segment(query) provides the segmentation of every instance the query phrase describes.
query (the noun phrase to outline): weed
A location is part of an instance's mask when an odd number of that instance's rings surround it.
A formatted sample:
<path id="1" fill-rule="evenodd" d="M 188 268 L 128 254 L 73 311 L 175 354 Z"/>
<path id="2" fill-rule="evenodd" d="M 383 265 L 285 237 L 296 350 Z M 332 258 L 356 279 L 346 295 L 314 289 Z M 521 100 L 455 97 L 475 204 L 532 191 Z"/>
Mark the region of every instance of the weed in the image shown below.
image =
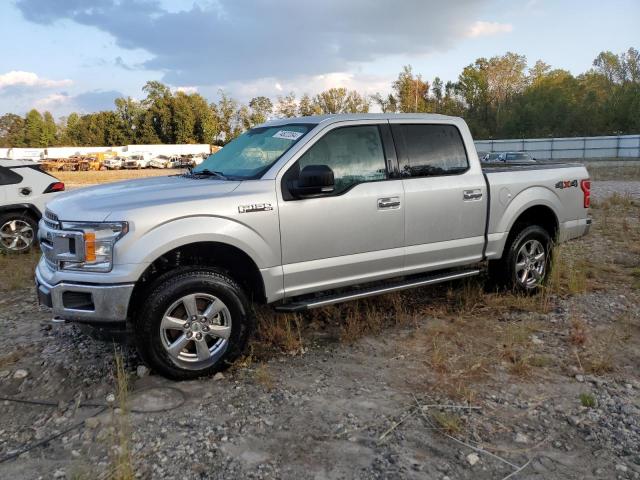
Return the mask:
<path id="1" fill-rule="evenodd" d="M 569 339 L 570 343 L 577 346 L 581 346 L 585 344 L 588 338 L 587 331 L 587 327 L 585 323 L 582 319 L 574 318 L 571 321 L 571 326 L 569 334 Z"/>
<path id="2" fill-rule="evenodd" d="M 586 367 L 586 371 L 596 375 L 600 375 L 613 372 L 615 369 L 612 361 L 611 354 L 606 352 L 598 352 L 598 353 L 590 357 L 587 362 Z"/>
<path id="3" fill-rule="evenodd" d="M 272 390 L 274 386 L 274 379 L 272 374 L 267 364 L 263 362 L 259 364 L 255 370 L 254 375 L 256 382 L 263 386 L 267 390 Z"/>
<path id="4" fill-rule="evenodd" d="M 116 399 L 119 412 L 113 411 L 113 423 L 115 428 L 113 440 L 113 444 L 111 450 L 112 454 L 110 470 L 111 472 L 110 478 L 114 480 L 133 480 L 135 477 L 135 470 L 133 465 L 130 444 L 131 429 L 129 420 L 128 403 L 129 378 L 124 366 L 124 361 L 120 353 L 116 351 L 115 358 L 116 392 Z"/>
<path id="5" fill-rule="evenodd" d="M 514 361 L 512 365 L 510 365 L 508 370 L 510 374 L 521 377 L 530 377 L 532 368 L 529 361 L 529 357 L 525 355 L 518 358 Z"/>
<path id="6" fill-rule="evenodd" d="M 592 395 L 588 393 L 581 393 L 579 397 L 582 406 L 584 407 L 591 408 L 595 408 L 596 406 L 596 400 L 593 395 Z"/>
<path id="7" fill-rule="evenodd" d="M 461 417 L 454 413 L 446 412 L 435 411 L 430 414 L 432 418 L 438 427 L 450 435 L 454 436 L 460 433 L 462 430 L 463 423 Z"/>
<path id="8" fill-rule="evenodd" d="M 301 332 L 301 320 L 299 316 L 295 314 L 279 314 L 265 308 L 257 312 L 257 337 L 262 344 L 268 348 L 278 350 L 285 353 L 294 354 L 301 352 L 303 348 L 303 344 Z"/>

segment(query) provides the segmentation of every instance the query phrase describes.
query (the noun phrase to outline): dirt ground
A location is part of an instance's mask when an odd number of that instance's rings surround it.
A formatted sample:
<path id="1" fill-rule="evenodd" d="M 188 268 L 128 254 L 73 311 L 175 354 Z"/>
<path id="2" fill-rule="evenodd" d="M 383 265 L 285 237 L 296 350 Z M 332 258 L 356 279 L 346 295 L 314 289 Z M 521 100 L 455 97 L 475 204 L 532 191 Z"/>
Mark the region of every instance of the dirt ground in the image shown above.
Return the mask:
<path id="1" fill-rule="evenodd" d="M 469 479 L 640 478 L 640 182 L 608 180 L 594 183 L 594 226 L 589 236 L 560 247 L 547 289 L 535 298 L 486 291 L 481 280 L 409 291 L 296 316 L 274 316 L 269 310 L 260 310 L 259 330 L 248 355 L 226 372 L 210 378 L 176 384 L 143 368 L 133 349 L 91 339 L 72 324 L 51 324 L 49 315 L 36 307 L 29 271 L 36 256 L 0 259 L 0 367 L 0 478 L 135 478 L 410 479 Z M 44 404 L 17 403 L 4 398 L 40 401 Z"/>

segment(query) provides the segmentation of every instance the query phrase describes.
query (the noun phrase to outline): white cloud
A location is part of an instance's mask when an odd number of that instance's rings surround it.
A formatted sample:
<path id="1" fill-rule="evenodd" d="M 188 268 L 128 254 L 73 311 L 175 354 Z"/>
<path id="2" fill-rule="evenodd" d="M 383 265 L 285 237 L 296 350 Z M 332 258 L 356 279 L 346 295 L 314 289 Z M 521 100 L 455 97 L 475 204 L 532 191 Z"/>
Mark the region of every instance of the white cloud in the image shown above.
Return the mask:
<path id="1" fill-rule="evenodd" d="M 73 83 L 70 79 L 58 80 L 52 80 L 39 77 L 36 73 L 23 71 L 11 71 L 0 75 L 0 89 L 11 87 L 23 87 L 46 88 L 58 88 L 71 85 Z"/>
<path id="2" fill-rule="evenodd" d="M 188 95 L 195 93 L 198 93 L 198 87 L 196 86 L 180 86 L 173 88 L 174 93 L 175 92 L 180 92 L 184 93 Z"/>
<path id="3" fill-rule="evenodd" d="M 274 99 L 284 94 L 294 93 L 298 99 L 305 93 L 313 95 L 330 88 L 345 88 L 351 90 L 355 90 L 364 95 L 369 95 L 378 92 L 387 92 L 393 80 L 392 76 L 382 76 L 344 72 L 334 72 L 318 75 L 300 75 L 284 80 L 271 77 L 262 78 L 250 81 L 239 81 L 205 87 L 201 88 L 202 93 L 213 98 L 217 95 L 218 89 L 223 91 L 240 101 L 247 103 L 252 97 L 263 95 Z"/>
<path id="4" fill-rule="evenodd" d="M 71 98 L 70 96 L 64 93 L 54 93 L 40 99 L 35 102 L 35 106 L 38 108 L 47 108 L 56 107 L 68 102 Z"/>
<path id="5" fill-rule="evenodd" d="M 472 38 L 486 36 L 491 36 L 504 33 L 509 33 L 513 31 L 513 26 L 510 24 L 506 24 L 497 22 L 475 21 L 470 27 L 467 32 L 467 36 Z"/>

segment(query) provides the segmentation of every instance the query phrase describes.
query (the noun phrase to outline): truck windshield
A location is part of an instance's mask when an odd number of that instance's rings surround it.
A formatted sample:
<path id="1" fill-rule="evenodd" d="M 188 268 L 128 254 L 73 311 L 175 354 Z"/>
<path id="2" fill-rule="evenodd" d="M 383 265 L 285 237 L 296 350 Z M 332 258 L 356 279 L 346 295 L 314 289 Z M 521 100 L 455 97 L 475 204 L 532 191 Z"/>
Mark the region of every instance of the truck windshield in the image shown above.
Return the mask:
<path id="1" fill-rule="evenodd" d="M 206 174 L 212 171 L 227 178 L 242 179 L 255 179 L 261 176 L 287 151 L 316 125 L 310 124 L 289 124 L 285 125 L 266 127 L 260 127 L 249 130 L 232 141 L 216 153 L 211 155 L 199 165 L 193 169 L 192 174 Z"/>

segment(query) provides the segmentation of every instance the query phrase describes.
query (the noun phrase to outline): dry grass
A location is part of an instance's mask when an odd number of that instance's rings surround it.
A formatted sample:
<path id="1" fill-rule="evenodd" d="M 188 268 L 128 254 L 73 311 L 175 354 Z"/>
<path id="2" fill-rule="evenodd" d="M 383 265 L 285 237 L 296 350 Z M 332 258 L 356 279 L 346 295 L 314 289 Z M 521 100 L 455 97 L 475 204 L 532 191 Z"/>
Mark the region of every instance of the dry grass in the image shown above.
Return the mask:
<path id="1" fill-rule="evenodd" d="M 16 254 L 6 255 L 0 253 L 0 292 L 8 292 L 20 289 L 32 287 L 34 284 L 34 274 L 35 268 L 39 260 L 40 255 L 36 248 L 30 252 L 25 254 Z"/>
<path id="2" fill-rule="evenodd" d="M 256 368 L 254 372 L 254 378 L 256 382 L 262 386 L 267 390 L 270 391 L 274 388 L 275 382 L 273 375 L 269 368 L 267 363 L 261 362 Z"/>
<path id="3" fill-rule="evenodd" d="M 593 165 L 586 165 L 592 180 L 597 180 L 601 181 L 606 180 L 628 180 L 626 181 L 640 180 L 640 164 L 637 163 L 633 165 L 621 166 Z"/>
<path id="4" fill-rule="evenodd" d="M 131 430 L 128 407 L 129 379 L 124 366 L 124 361 L 121 354 L 116 351 L 115 358 L 116 400 L 119 409 L 112 411 L 114 431 L 110 452 L 111 456 L 111 464 L 109 468 L 109 478 L 113 480 L 133 480 L 135 477 L 135 472 L 130 445 Z"/>
<path id="5" fill-rule="evenodd" d="M 267 308 L 263 308 L 256 312 L 257 320 L 257 330 L 255 347 L 260 354 L 266 351 L 276 351 L 293 355 L 303 352 L 303 344 L 301 326 L 302 322 L 300 316 L 295 314 L 278 314 Z"/>
<path id="6" fill-rule="evenodd" d="M 435 424 L 439 428 L 450 435 L 455 436 L 461 432 L 463 428 L 463 422 L 460 416 L 454 413 L 441 411 L 435 411 L 431 413 L 431 417 Z"/>
<path id="7" fill-rule="evenodd" d="M 52 172 L 52 174 L 69 186 L 74 186 L 89 185 L 114 182 L 122 180 L 143 178 L 161 176 L 174 175 L 185 171 L 180 169 L 154 169 L 126 170 L 89 171 L 68 171 Z"/>

